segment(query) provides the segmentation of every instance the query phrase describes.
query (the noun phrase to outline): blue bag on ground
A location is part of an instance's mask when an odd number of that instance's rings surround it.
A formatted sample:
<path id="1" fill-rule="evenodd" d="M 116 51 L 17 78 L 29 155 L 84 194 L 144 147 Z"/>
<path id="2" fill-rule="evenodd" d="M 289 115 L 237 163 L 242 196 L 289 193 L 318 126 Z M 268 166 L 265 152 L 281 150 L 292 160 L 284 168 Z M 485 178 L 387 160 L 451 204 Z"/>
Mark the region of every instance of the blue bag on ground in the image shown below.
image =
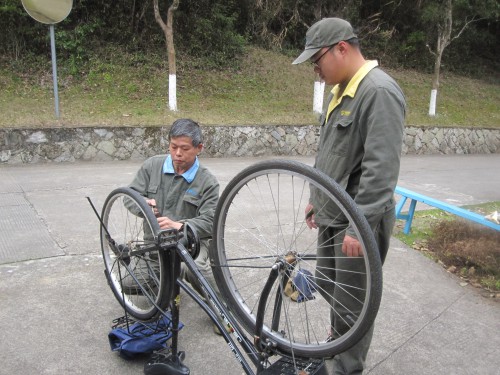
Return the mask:
<path id="1" fill-rule="evenodd" d="M 121 356 L 129 359 L 141 354 L 149 354 L 154 351 L 166 348 L 168 339 L 172 336 L 171 328 L 172 328 L 171 316 L 168 312 L 166 315 L 162 315 L 157 321 L 151 322 L 135 322 L 131 324 L 122 323 L 116 324 L 108 335 L 109 342 L 112 351 L 118 351 Z M 184 326 L 180 321 L 179 323 L 179 330 Z"/>

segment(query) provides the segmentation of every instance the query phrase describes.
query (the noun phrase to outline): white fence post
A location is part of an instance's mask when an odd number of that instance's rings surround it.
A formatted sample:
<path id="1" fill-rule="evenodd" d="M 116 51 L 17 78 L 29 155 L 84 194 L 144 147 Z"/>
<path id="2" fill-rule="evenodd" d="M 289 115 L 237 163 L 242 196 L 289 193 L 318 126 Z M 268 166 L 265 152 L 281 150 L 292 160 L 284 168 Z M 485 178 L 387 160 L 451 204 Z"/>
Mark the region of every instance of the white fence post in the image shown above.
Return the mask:
<path id="1" fill-rule="evenodd" d="M 177 111 L 176 90 L 176 75 L 174 74 L 170 74 L 169 77 L 169 109 L 172 111 Z"/>
<path id="2" fill-rule="evenodd" d="M 437 93 L 437 89 L 432 89 L 431 92 L 430 104 L 429 109 L 429 116 L 435 116 L 436 112 L 436 103 Z"/>
<path id="3" fill-rule="evenodd" d="M 323 81 L 315 81 L 314 84 L 314 90 L 313 107 L 313 111 L 316 113 L 321 114 L 323 109 L 323 100 L 324 96 L 325 82 Z"/>

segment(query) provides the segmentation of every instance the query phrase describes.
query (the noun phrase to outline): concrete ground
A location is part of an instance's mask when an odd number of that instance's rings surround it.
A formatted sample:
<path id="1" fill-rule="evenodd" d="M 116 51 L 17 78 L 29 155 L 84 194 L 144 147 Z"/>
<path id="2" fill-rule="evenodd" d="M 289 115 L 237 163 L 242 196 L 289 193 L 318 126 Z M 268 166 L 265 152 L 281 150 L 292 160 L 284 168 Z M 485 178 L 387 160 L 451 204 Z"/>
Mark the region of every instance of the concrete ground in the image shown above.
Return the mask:
<path id="1" fill-rule="evenodd" d="M 124 314 L 105 281 L 99 245 L 99 225 L 87 201 L 88 195 L 99 210 L 110 191 L 115 187 L 127 185 L 140 165 L 141 161 L 118 161 L 63 164 L 43 164 L 0 167 L 0 374 L 142 374 L 146 357 L 128 361 L 111 352 L 107 337 L 113 319 Z M 384 290 L 382 304 L 377 318 L 375 332 L 367 363 L 367 373 L 375 375 L 400 374 L 500 374 L 500 301 L 483 297 L 480 291 L 468 285 L 462 286 L 459 279 L 416 251 L 393 239 L 384 270 Z M 500 200 L 500 154 L 495 155 L 403 156 L 399 185 L 458 205 Z M 187 352 L 185 363 L 194 375 L 211 374 L 243 374 L 242 370 L 222 338 L 213 334 L 209 318 L 186 296 L 181 304 L 181 321 L 186 324 L 180 335 L 180 347 Z M 202 159 L 219 179 L 222 189 L 241 169 L 259 160 L 250 158 Z M 308 164 L 313 162 L 312 158 L 295 158 Z"/>

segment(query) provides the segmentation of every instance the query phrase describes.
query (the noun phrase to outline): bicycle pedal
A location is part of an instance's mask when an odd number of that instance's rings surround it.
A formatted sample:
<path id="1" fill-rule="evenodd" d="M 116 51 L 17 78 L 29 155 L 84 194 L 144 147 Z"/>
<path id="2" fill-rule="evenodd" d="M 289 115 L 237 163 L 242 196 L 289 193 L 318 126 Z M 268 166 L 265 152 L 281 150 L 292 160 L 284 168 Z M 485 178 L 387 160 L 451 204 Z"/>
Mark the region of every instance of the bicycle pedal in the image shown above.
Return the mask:
<path id="1" fill-rule="evenodd" d="M 144 367 L 144 375 L 190 375 L 190 369 L 181 362 L 184 357 L 184 352 L 180 352 L 179 355 L 172 355 L 172 353 L 161 353 L 157 352 L 152 354 L 150 358 Z"/>
<path id="2" fill-rule="evenodd" d="M 290 357 L 283 357 L 259 374 L 264 375 L 294 375 L 298 374 L 303 375 L 328 375 L 324 360 L 318 359 L 313 359 L 299 358 L 295 357 L 295 361 Z"/>

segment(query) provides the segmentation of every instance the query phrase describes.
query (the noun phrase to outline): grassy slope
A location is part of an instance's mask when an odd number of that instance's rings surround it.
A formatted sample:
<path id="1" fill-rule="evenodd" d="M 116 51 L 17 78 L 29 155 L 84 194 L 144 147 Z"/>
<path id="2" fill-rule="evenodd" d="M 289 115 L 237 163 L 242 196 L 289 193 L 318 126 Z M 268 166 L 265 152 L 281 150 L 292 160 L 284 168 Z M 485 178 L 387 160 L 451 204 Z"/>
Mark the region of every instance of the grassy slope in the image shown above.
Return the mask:
<path id="1" fill-rule="evenodd" d="M 240 71 L 211 72 L 185 69 L 186 63 L 179 62 L 177 79 L 179 112 L 173 113 L 167 110 L 168 71 L 165 62 L 143 60 L 138 62 L 121 55 L 94 62 L 82 81 L 77 81 L 60 69 L 59 76 L 60 120 L 55 120 L 51 68 L 48 61 L 44 74 L 35 74 L 27 79 L 0 67 L 0 103 L 2 111 L 0 127 L 45 127 L 165 125 L 171 123 L 175 118 L 190 117 L 204 124 L 240 125 L 245 124 L 307 124 L 315 122 L 312 107 L 314 73 L 308 63 L 297 66 L 290 65 L 293 58 L 251 47 L 245 57 Z M 437 116 L 431 119 L 427 115 L 431 84 L 431 75 L 414 72 L 386 69 L 400 84 L 408 99 L 408 125 L 425 126 L 470 126 L 500 128 L 500 85 L 488 82 L 450 75 L 444 75 L 441 80 L 441 87 L 438 97 Z"/>
<path id="2" fill-rule="evenodd" d="M 238 125 L 245 124 L 306 124 L 315 122 L 315 117 L 312 113 L 312 101 L 314 74 L 309 64 L 291 66 L 293 58 L 258 49 L 250 49 L 239 72 L 210 72 L 185 69 L 186 63 L 178 62 L 178 113 L 173 113 L 167 110 L 168 73 L 165 62 L 144 61 L 138 62 L 127 56 L 110 56 L 107 61 L 94 62 L 82 81 L 78 82 L 60 70 L 59 89 L 61 115 L 60 120 L 55 120 L 52 81 L 50 61 L 45 68 L 46 74 L 33 74 L 27 78 L 0 68 L 0 128 L 11 127 L 23 128 L 32 127 L 116 126 L 159 125 L 170 124 L 175 118 L 190 117 L 204 124 Z M 438 96 L 437 116 L 431 120 L 427 115 L 432 75 L 414 72 L 385 69 L 399 82 L 407 97 L 409 110 L 406 124 L 421 126 L 470 126 L 500 128 L 500 86 L 494 83 L 445 74 L 441 80 L 441 89 Z M 417 213 L 410 236 L 400 235 L 400 222 L 396 227 L 395 235 L 410 245 L 426 241 L 430 236 L 432 226 L 444 219 L 442 211 Z M 497 278 L 485 279 L 480 282 L 491 290 L 500 289 L 500 282 Z"/>

